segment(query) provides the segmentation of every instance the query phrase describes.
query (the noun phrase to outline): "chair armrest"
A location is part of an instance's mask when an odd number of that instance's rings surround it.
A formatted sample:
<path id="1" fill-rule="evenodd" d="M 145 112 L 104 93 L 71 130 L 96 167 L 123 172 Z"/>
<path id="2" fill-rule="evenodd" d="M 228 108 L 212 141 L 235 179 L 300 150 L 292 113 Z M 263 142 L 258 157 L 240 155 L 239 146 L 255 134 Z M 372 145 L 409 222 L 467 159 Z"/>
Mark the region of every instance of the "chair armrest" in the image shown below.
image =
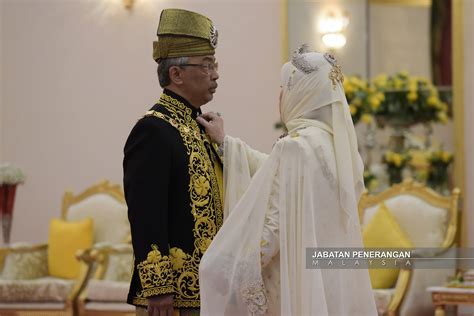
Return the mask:
<path id="1" fill-rule="evenodd" d="M 0 252 L 4 258 L 0 278 L 8 280 L 21 280 L 34 279 L 47 276 L 48 275 L 47 252 L 47 244 L 25 244 L 14 244 L 10 246 L 1 248 Z"/>
<path id="2" fill-rule="evenodd" d="M 407 292 L 411 276 L 412 271 L 408 269 L 401 269 L 399 273 L 397 281 L 395 287 L 395 291 L 393 296 L 389 304 L 388 309 L 388 316 L 396 315 L 399 308 Z"/>
<path id="3" fill-rule="evenodd" d="M 0 247 L 0 274 L 1 276 L 1 271 L 3 271 L 4 260 L 8 252 L 8 248 L 2 247 Z"/>
<path id="4" fill-rule="evenodd" d="M 89 281 L 94 275 L 97 268 L 97 247 L 93 246 L 93 247 L 86 249 L 78 250 L 75 255 L 77 259 L 80 263 L 80 272 L 75 284 L 73 291 L 71 292 L 70 299 L 74 301 L 76 298 L 80 297 L 86 288 Z"/>
<path id="5" fill-rule="evenodd" d="M 76 257 L 81 261 L 81 265 L 83 268 L 84 273 L 82 282 L 78 289 L 77 298 L 77 306 L 80 311 L 84 311 L 86 302 L 88 295 L 88 291 L 87 291 L 90 280 L 102 280 L 106 274 L 109 264 L 109 259 L 112 255 L 127 253 L 133 253 L 130 244 L 98 244 L 88 249 L 79 251 L 76 253 Z"/>
<path id="6" fill-rule="evenodd" d="M 454 276 L 456 272 L 456 262 L 454 261 L 446 265 L 446 268 L 430 268 L 426 265 L 430 262 L 429 257 L 433 258 L 434 267 L 438 266 L 436 263 L 436 258 L 456 258 L 456 248 L 452 247 L 444 250 L 438 250 L 423 260 L 423 268 L 417 268 L 416 259 L 413 259 L 414 263 L 409 282 L 408 287 L 404 296 L 403 300 L 399 306 L 399 311 L 401 315 L 419 315 L 430 314 L 434 312 L 434 308 L 432 303 L 430 294 L 425 289 L 430 286 L 439 286 L 444 284 L 447 280 L 449 276 Z"/>
<path id="7" fill-rule="evenodd" d="M 95 279 L 99 278 L 100 279 L 103 275 L 106 267 L 108 256 L 107 258 L 108 251 L 113 245 L 106 243 L 108 244 L 97 244 L 88 249 L 80 250 L 76 253 L 77 259 L 83 264 L 88 266 L 91 274 L 90 277 Z"/>

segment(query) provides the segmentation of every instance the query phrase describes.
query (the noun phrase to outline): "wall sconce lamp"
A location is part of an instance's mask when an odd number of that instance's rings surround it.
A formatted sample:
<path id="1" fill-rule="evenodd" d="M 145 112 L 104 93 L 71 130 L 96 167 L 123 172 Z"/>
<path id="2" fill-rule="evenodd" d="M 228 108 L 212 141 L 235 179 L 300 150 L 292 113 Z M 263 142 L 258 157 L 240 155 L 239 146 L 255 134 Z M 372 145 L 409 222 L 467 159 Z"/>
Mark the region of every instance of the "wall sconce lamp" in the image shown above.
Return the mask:
<path id="1" fill-rule="evenodd" d="M 123 3 L 125 7 L 127 10 L 131 10 L 133 6 L 134 2 L 134 0 L 123 0 Z"/>
<path id="2" fill-rule="evenodd" d="M 347 27 L 349 23 L 349 18 L 347 13 L 337 14 L 334 12 L 330 12 L 324 16 L 320 20 L 319 25 L 319 29 L 322 34 L 322 41 L 328 48 L 333 49 L 338 49 L 343 47 L 346 43 L 346 37 L 343 33 Z"/>

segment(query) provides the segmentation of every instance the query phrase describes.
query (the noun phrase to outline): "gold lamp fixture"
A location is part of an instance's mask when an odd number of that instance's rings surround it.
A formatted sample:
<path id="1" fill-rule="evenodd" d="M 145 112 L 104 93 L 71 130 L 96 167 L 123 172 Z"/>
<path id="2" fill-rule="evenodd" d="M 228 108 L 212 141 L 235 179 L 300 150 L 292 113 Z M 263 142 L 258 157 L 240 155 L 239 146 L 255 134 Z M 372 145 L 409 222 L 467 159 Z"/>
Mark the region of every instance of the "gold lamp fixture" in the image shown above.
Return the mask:
<path id="1" fill-rule="evenodd" d="M 127 10 L 131 10 L 133 6 L 134 2 L 134 0 L 123 0 L 123 3 L 125 7 Z"/>

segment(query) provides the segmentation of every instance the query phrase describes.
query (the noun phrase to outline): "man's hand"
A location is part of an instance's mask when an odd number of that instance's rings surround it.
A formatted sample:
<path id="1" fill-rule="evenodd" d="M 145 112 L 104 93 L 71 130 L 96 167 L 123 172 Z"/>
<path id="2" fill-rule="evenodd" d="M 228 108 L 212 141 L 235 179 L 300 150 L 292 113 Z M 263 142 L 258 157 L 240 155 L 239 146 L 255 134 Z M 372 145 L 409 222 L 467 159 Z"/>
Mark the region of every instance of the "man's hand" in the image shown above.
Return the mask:
<path id="1" fill-rule="evenodd" d="M 203 114 L 196 119 L 201 125 L 205 127 L 205 129 L 211 140 L 219 145 L 223 143 L 225 136 L 223 119 L 216 113 L 212 112 L 208 112 Z"/>
<path id="2" fill-rule="evenodd" d="M 163 295 L 161 296 L 148 298 L 148 306 L 147 310 L 148 312 L 148 316 L 173 316 L 173 295 Z"/>

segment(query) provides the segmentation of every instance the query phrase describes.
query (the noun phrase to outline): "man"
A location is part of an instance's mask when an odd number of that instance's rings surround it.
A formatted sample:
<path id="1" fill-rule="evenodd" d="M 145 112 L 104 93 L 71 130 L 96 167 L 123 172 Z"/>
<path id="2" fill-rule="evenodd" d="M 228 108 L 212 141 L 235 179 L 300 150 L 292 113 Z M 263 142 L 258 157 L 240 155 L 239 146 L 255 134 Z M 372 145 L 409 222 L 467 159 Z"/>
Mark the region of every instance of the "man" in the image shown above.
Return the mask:
<path id="1" fill-rule="evenodd" d="M 200 107 L 213 99 L 217 86 L 217 64 L 214 57 L 217 40 L 217 32 L 210 19 L 197 13 L 178 9 L 167 9 L 162 11 L 157 33 L 158 41 L 154 43 L 154 58 L 158 65 L 158 75 L 160 84 L 164 89 L 159 101 L 135 125 L 129 136 L 124 149 L 124 187 L 131 230 L 134 253 L 134 268 L 127 303 L 137 306 L 137 315 L 194 315 L 199 313 L 200 304 L 198 275 L 200 259 L 222 224 L 222 167 L 220 159 L 196 119 L 201 112 Z"/>

